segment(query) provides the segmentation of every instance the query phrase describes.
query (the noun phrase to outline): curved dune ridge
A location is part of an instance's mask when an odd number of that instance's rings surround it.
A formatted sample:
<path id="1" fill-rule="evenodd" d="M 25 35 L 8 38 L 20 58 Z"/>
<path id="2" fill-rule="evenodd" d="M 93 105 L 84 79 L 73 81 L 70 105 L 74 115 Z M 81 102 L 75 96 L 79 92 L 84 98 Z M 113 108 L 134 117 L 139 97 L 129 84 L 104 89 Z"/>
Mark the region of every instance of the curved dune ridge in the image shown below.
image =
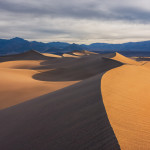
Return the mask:
<path id="1" fill-rule="evenodd" d="M 132 59 L 126 57 L 116 52 L 115 54 L 117 54 L 111 59 L 116 60 L 125 64 L 136 65 L 140 65 L 140 62 L 138 62 Z"/>
<path id="2" fill-rule="evenodd" d="M 150 66 L 148 61 L 144 60 L 137 62 L 118 53 L 106 54 L 96 54 L 86 51 L 74 51 L 70 53 L 63 54 L 63 57 L 51 54 L 44 54 L 34 51 L 29 51 L 21 54 L 11 55 L 0 57 L 0 81 L 1 85 L 0 92 L 0 136 L 0 150 L 27 150 L 31 149 L 36 150 L 67 150 L 120 150 L 118 149 L 129 150 L 140 149 L 147 150 L 150 146 L 150 126 L 149 115 L 150 117 L 149 104 Z"/>
<path id="3" fill-rule="evenodd" d="M 27 150 L 31 149 L 36 150 L 49 150 L 47 149 L 64 150 L 68 149 L 75 150 L 79 149 L 82 150 L 100 150 L 119 150 L 120 147 L 108 119 L 102 99 L 100 89 L 100 83 L 103 72 L 105 72 L 112 68 L 121 66 L 123 64 L 110 58 L 116 54 L 109 54 L 85 55 L 78 58 L 64 57 L 60 58 L 48 57 L 37 59 L 27 55 L 22 54 L 20 59 L 17 55 L 17 60 L 13 59 L 9 61 L 10 56 L 5 57 L 4 62 L 0 63 L 1 65 L 0 71 L 2 72 L 0 79 L 4 87 L 4 91 L 0 90 L 3 97 L 0 101 L 0 106 L 5 109 L 0 110 L 0 149 L 5 150 L 13 150 L 11 149 L 20 150 Z M 22 66 L 24 61 L 26 67 Z"/>
<path id="4" fill-rule="evenodd" d="M 0 61 L 4 61 L 0 63 L 0 81 L 1 85 L 0 92 L 0 109 L 3 109 L 23 102 L 50 92 L 52 92 L 78 82 L 79 81 L 73 81 L 67 82 L 63 81 L 59 82 L 46 82 L 33 79 L 33 75 L 43 72 L 45 69 L 52 70 L 47 64 L 43 65 L 42 64 L 42 63 L 47 62 L 53 62 L 57 61 L 57 57 L 56 59 L 48 57 L 46 57 L 39 53 L 35 51 L 30 51 L 22 54 L 11 55 L 0 57 Z"/>
<path id="5" fill-rule="evenodd" d="M 150 70 L 145 63 L 140 65 L 130 60 L 126 59 L 122 56 L 118 54 L 117 59 L 125 62 L 126 64 L 117 68 L 110 70 L 103 75 L 101 83 L 101 88 L 103 100 L 108 117 L 111 125 L 117 138 L 121 149 L 124 150 L 131 150 L 136 149 L 148 150 L 150 147 L 150 120 L 149 122 L 150 111 L 149 107 L 150 103 L 149 99 L 150 95 Z"/>
<path id="6" fill-rule="evenodd" d="M 108 70 L 115 65 L 111 65 L 111 61 L 105 64 L 98 64 L 102 62 L 102 56 L 97 57 L 96 62 L 94 58 L 90 58 L 90 55 L 80 59 L 64 57 L 59 58 L 56 56 L 49 57 L 52 55 L 46 56 L 38 52 L 32 50 L 21 54 L 11 55 L 0 57 L 0 80 L 1 84 L 0 93 L 0 109 L 2 109 L 18 104 L 47 93 L 56 91 L 57 90 L 76 83 L 82 80 L 97 74 L 104 71 Z M 95 65 L 95 68 L 92 69 L 92 65 Z M 117 66 L 119 63 L 114 62 Z"/>
<path id="7" fill-rule="evenodd" d="M 101 75 L 97 75 L 71 86 L 49 94 L 40 97 L 18 105 L 0 111 L 0 122 L 1 120 L 0 129 L 0 149 L 15 150 L 27 150 L 31 149 L 36 150 L 50 150 L 48 149 L 57 150 L 79 150 L 77 149 L 84 150 L 120 150 L 117 140 L 111 127 L 108 120 L 103 103 L 101 98 L 100 89 L 100 81 Z"/>

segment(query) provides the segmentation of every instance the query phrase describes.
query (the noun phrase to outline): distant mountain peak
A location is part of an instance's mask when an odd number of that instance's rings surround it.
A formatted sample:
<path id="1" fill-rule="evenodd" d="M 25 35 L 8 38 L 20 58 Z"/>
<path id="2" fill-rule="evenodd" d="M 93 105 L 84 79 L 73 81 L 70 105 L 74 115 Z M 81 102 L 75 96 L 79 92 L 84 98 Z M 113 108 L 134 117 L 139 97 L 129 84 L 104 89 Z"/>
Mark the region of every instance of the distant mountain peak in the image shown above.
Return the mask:
<path id="1" fill-rule="evenodd" d="M 15 38 L 10 39 L 13 40 L 17 40 L 26 41 L 24 39 L 19 37 L 15 37 Z"/>

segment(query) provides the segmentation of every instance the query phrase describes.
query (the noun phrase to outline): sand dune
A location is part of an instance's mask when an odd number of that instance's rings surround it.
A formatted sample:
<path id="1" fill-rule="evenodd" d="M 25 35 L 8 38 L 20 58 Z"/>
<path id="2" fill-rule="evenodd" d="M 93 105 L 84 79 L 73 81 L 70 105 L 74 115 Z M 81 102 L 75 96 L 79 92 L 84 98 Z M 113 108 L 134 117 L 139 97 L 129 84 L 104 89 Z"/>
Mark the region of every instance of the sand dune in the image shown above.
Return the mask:
<path id="1" fill-rule="evenodd" d="M 58 58 L 61 58 L 62 56 L 54 54 L 46 53 L 41 53 L 45 56 Z"/>
<path id="2" fill-rule="evenodd" d="M 44 61 L 42 60 L 18 60 L 16 61 L 8 61 L 0 63 L 0 68 L 4 68 L 17 69 L 30 69 L 35 68 L 41 65 L 39 64 Z"/>
<path id="3" fill-rule="evenodd" d="M 49 69 L 47 65 L 41 65 L 46 61 L 48 61 L 53 63 L 54 59 L 48 59 L 39 53 L 35 51 L 30 51 L 22 54 L 12 55 L 0 58 L 1 61 L 5 61 L 0 63 L 0 81 L 1 85 L 0 92 L 0 109 L 6 108 L 31 99 L 47 93 L 55 91 L 64 87 L 68 86 L 77 82 L 78 81 L 62 82 L 46 82 L 33 79 L 32 75 L 39 74 L 44 69 L 52 70 L 50 67 Z"/>
<path id="4" fill-rule="evenodd" d="M 97 54 L 86 51 L 74 51 L 70 53 L 63 54 L 63 57 L 51 54 L 42 54 L 35 51 L 30 51 L 20 54 L 0 57 L 0 81 L 1 85 L 0 92 L 0 122 L 0 150 L 50 150 L 99 150 L 132 150 L 137 149 L 148 150 L 150 146 L 150 123 L 149 119 L 150 113 L 149 107 L 150 103 L 149 99 L 150 95 L 149 89 L 150 81 L 150 62 L 143 60 L 137 61 L 126 57 L 118 53 L 106 54 Z"/>
<path id="5" fill-rule="evenodd" d="M 136 65 L 140 65 L 140 63 L 134 60 L 124 56 L 116 52 L 116 55 L 111 59 L 116 60 L 125 64 Z"/>
<path id="6" fill-rule="evenodd" d="M 0 149 L 7 150 L 15 149 L 16 150 L 27 150 L 31 149 L 36 150 L 45 150 L 49 149 L 62 150 L 70 149 L 75 150 L 79 149 L 81 150 L 88 149 L 96 150 L 100 149 L 104 150 L 108 149 L 120 149 L 117 140 L 107 117 L 101 96 L 100 87 L 100 82 L 102 73 L 108 70 L 122 65 L 122 63 L 105 57 L 103 56 L 112 57 L 112 54 L 102 55 L 86 55 L 79 58 L 67 57 L 48 59 L 47 58 L 43 59 L 43 54 L 38 61 L 35 59 L 31 60 L 29 56 L 25 56 L 21 55 L 21 58 L 17 56 L 17 60 L 10 59 L 10 61 L 0 63 L 0 80 L 2 88 L 0 90 L 1 94 L 0 107 L 5 109 L 0 110 Z M 23 58 L 23 60 L 19 59 Z"/>
<path id="7" fill-rule="evenodd" d="M 54 150 L 86 150 L 113 150 L 111 149 L 119 150 L 119 146 L 112 129 L 109 123 L 101 97 L 100 92 L 100 80 L 101 76 L 99 75 L 94 77 L 93 77 L 69 87 L 63 89 L 43 96 L 19 105 L 0 111 L 0 118 L 1 122 L 0 127 L 0 149 L 14 150 L 27 150 L 31 149 L 36 150 L 46 150 L 50 149 Z"/>
<path id="8" fill-rule="evenodd" d="M 77 56 L 90 55 L 97 54 L 99 53 L 92 52 L 85 50 L 80 50 L 82 51 L 76 50 L 70 53 Z"/>
<path id="9" fill-rule="evenodd" d="M 59 58 L 43 57 L 43 55 L 35 51 L 30 51 L 21 54 L 6 56 L 4 61 L 0 63 L 0 80 L 1 84 L 0 93 L 0 109 L 3 109 L 31 99 L 47 93 L 52 92 L 65 87 L 76 83 L 82 80 L 107 70 L 113 67 L 110 62 L 103 64 L 105 62 L 102 58 L 102 56 L 97 57 L 97 59 L 88 56 L 81 59 L 73 58 Z M 121 65 L 117 62 L 114 62 L 116 66 Z M 93 64 L 95 67 L 93 68 Z"/>
<path id="10" fill-rule="evenodd" d="M 71 61 L 75 63 L 73 63 L 69 62 L 67 65 L 57 68 L 53 70 L 48 71 L 37 74 L 36 74 L 32 77 L 37 80 L 48 81 L 71 81 L 82 80 L 93 76 L 102 72 L 104 72 L 116 66 L 122 65 L 122 63 L 107 58 L 103 58 L 101 55 L 97 55 L 95 56 L 87 56 L 73 60 Z"/>
<path id="11" fill-rule="evenodd" d="M 111 70 L 105 73 L 102 79 L 102 83 L 101 88 L 103 100 L 108 117 L 111 125 L 114 131 L 119 143 L 122 150 L 134 150 L 132 149 L 148 150 L 150 147 L 150 123 L 149 121 L 150 111 L 149 107 L 150 103 L 149 99 L 150 95 L 150 90 L 149 92 L 150 86 L 150 70 L 146 68 L 146 67 L 142 65 L 140 66 L 135 63 L 132 63 L 133 65 L 124 65 L 120 67 Z M 126 62 L 126 64 L 131 64 L 131 60 L 130 62 Z"/>
<path id="12" fill-rule="evenodd" d="M 64 54 L 61 56 L 65 57 L 78 58 L 80 57 L 78 56 L 77 56 L 70 54 Z"/>
<path id="13" fill-rule="evenodd" d="M 23 53 L 11 55 L 1 56 L 0 58 L 0 62 L 6 61 L 10 61 L 15 60 L 15 61 L 18 60 L 41 60 L 50 59 L 50 57 L 42 55 L 42 54 L 34 50 L 31 50 Z M 53 58 L 52 56 L 51 59 Z"/>
<path id="14" fill-rule="evenodd" d="M 23 69 L 14 69 L 0 68 L 0 81 L 1 85 L 0 92 L 0 109 L 15 105 L 22 102 L 29 100 L 32 98 L 37 97 L 44 94 L 55 91 L 62 88 L 70 85 L 76 83 L 75 81 L 69 82 L 47 82 L 35 80 L 32 77 L 33 75 L 38 73 L 38 71 Z"/>

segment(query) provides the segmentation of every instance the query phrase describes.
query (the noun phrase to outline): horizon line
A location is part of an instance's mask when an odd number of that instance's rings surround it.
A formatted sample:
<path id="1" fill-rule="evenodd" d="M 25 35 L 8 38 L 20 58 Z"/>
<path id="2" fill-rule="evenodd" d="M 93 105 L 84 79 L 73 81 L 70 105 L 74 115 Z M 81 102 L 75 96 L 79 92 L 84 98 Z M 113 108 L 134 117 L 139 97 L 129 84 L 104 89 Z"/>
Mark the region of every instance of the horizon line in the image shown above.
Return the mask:
<path id="1" fill-rule="evenodd" d="M 72 42 L 58 41 L 54 41 L 46 42 L 35 40 L 31 40 L 20 37 L 14 37 L 12 38 L 0 38 L 0 40 L 11 40 L 16 38 L 25 40 L 29 42 L 37 42 L 46 44 L 51 43 L 58 43 L 56 42 L 62 43 L 75 44 L 80 45 L 84 45 L 99 44 L 110 44 L 114 45 L 118 44 L 122 45 L 120 44 L 133 43 L 148 42 L 150 41 L 150 40 L 146 40 L 136 41 L 132 41 L 120 43 L 110 43 L 104 42 L 100 43 L 102 42 L 98 42 L 87 44 L 83 43 L 81 44 L 75 43 L 77 42 Z"/>

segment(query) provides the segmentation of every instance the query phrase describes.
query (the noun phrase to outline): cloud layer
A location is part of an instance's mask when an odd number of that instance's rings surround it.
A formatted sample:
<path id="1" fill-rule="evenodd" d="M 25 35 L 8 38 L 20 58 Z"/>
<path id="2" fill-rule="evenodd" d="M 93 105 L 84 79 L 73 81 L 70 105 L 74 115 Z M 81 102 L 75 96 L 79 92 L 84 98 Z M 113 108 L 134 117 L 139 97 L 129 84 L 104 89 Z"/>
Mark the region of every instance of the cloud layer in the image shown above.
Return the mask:
<path id="1" fill-rule="evenodd" d="M 17 36 L 30 40 L 34 40 L 46 42 L 51 41 L 60 41 L 71 42 L 84 43 L 103 42 L 118 43 L 131 41 L 150 40 L 150 7 L 149 9 L 150 1 L 148 0 L 131 0 L 122 1 L 118 0 L 82 0 L 78 1 L 74 0 L 41 0 L 43 1 L 35 0 L 26 1 L 24 0 L 0 0 L 0 38 L 11 38 Z"/>

